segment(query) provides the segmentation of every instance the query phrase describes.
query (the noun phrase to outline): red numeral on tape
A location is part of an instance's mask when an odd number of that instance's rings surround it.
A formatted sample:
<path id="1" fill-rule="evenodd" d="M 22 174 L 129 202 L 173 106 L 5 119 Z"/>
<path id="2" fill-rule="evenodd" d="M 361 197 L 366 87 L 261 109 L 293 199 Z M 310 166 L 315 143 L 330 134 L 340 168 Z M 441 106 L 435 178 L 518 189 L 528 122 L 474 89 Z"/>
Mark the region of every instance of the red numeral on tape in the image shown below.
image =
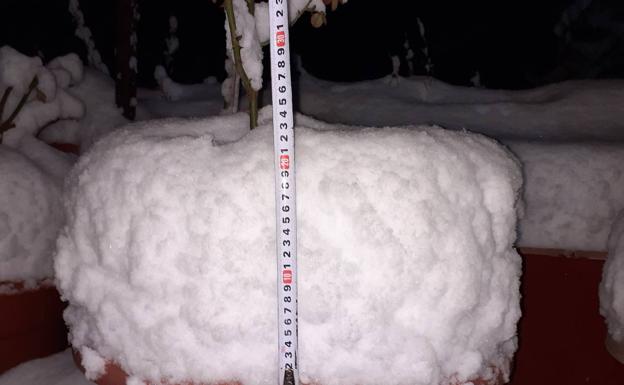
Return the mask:
<path id="1" fill-rule="evenodd" d="M 291 284 L 292 282 L 292 270 L 286 269 L 287 270 L 283 270 L 283 283 L 286 284 Z"/>
<path id="2" fill-rule="evenodd" d="M 285 32 L 283 31 L 278 31 L 276 34 L 276 44 L 278 47 L 282 47 L 285 46 Z"/>
<path id="3" fill-rule="evenodd" d="M 289 168 L 290 163 L 289 162 L 289 155 L 280 155 L 280 169 L 284 170 L 288 170 Z"/>

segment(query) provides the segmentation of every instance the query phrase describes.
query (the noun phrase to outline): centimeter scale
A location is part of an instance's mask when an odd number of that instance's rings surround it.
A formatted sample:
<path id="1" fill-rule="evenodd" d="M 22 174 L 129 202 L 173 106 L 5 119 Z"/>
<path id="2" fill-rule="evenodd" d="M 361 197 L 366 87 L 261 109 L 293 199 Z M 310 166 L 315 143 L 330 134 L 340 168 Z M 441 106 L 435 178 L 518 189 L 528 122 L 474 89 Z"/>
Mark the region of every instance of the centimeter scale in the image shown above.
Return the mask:
<path id="1" fill-rule="evenodd" d="M 296 260 L 297 246 L 295 171 L 294 128 L 291 83 L 287 0 L 269 0 L 271 71 L 274 141 L 275 175 L 277 263 L 278 275 L 278 323 L 279 385 L 299 385 L 297 361 L 297 287 Z"/>

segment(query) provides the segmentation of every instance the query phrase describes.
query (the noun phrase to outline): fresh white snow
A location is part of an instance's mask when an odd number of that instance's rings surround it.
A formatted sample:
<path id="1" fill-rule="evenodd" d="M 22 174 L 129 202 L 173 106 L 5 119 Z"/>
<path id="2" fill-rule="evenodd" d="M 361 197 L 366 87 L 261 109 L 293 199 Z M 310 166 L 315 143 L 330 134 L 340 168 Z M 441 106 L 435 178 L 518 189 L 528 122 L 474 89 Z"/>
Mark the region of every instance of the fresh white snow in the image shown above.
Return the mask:
<path id="1" fill-rule="evenodd" d="M 123 116 L 115 104 L 114 81 L 107 75 L 95 70 L 88 68 L 84 71 L 83 81 L 67 89 L 67 93 L 81 101 L 85 107 L 85 114 L 79 120 L 60 120 L 46 127 L 41 134 L 41 138 L 48 142 L 62 142 L 78 144 L 82 151 L 86 151 L 99 137 L 108 133 L 120 126 L 128 123 L 127 119 Z M 140 104 L 137 108 L 137 119 L 148 119 L 152 117 Z"/>
<path id="2" fill-rule="evenodd" d="M 499 367 L 506 376 L 516 344 L 516 323 L 520 315 L 519 302 L 520 258 L 513 248 L 521 176 L 519 164 L 509 152 L 484 136 L 425 127 L 347 130 L 300 117 L 297 129 L 299 236 L 299 298 L 300 364 L 302 380 L 325 384 L 435 384 L 446 380 L 493 376 L 490 366 Z M 79 161 L 69 177 L 66 207 L 68 222 L 59 240 L 55 266 L 60 291 L 72 303 L 64 315 L 71 328 L 71 343 L 84 354 L 92 377 L 102 369 L 101 357 L 119 362 L 130 374 L 152 379 L 214 381 L 235 379 L 247 384 L 274 383 L 278 371 L 275 365 L 276 302 L 272 134 L 268 112 L 263 110 L 260 128 L 249 132 L 245 114 L 194 121 L 169 120 L 147 122 L 125 128 L 97 142 Z"/>
<path id="3" fill-rule="evenodd" d="M 390 82 L 388 78 L 354 83 L 336 83 L 317 79 L 301 70 L 299 104 L 300 112 L 322 120 L 351 125 L 380 126 L 435 124 L 451 129 L 473 131 L 501 140 L 578 141 L 590 140 L 623 141 L 624 135 L 624 80 L 591 80 L 569 81 L 528 90 L 512 91 L 453 86 L 429 77 L 417 77 L 403 78 L 397 83 Z"/>
<path id="4" fill-rule="evenodd" d="M 302 274 L 312 277 L 301 283 L 302 360 L 303 378 L 327 384 L 352 381 L 362 384 L 379 382 L 383 371 L 399 371 L 409 383 L 450 377 L 471 378 L 492 363 L 503 367 L 515 349 L 518 261 L 512 250 L 514 213 L 499 211 L 514 206 L 509 200 L 492 213 L 487 206 L 498 199 L 477 194 L 502 188 L 461 176 L 478 175 L 509 156 L 499 146 L 462 130 L 484 133 L 503 142 L 520 161 L 524 180 L 517 246 L 610 251 L 601 288 L 601 309 L 614 339 L 624 340 L 622 224 L 615 217 L 624 207 L 624 83 L 619 80 L 571 81 L 526 91 L 489 90 L 451 86 L 430 78 L 385 79 L 349 84 L 321 81 L 303 72 L 300 81 L 300 111 L 347 126 L 325 124 L 301 115 L 297 117 L 300 208 Z M 214 375 L 219 378 L 232 378 L 233 363 L 216 368 L 188 357 L 208 353 L 227 361 L 243 350 L 249 357 L 274 357 L 273 324 L 262 311 L 273 311 L 274 291 L 272 166 L 266 167 L 271 150 L 267 126 L 247 135 L 247 117 L 236 115 L 223 118 L 146 122 L 107 137 L 74 170 L 68 232 L 64 234 L 57 264 L 66 295 L 75 302 L 67 316 L 73 327 L 72 337 L 95 373 L 102 356 L 117 359 L 131 371 L 146 376 Z M 10 112 L 36 74 L 41 82 L 0 147 L 0 172 L 5 182 L 0 188 L 0 280 L 25 279 L 30 284 L 53 275 L 50 257 L 61 221 L 60 184 L 76 159 L 52 149 L 42 141 L 78 143 L 85 152 L 95 141 L 128 122 L 114 105 L 114 83 L 104 73 L 84 68 L 75 54 L 58 58 L 43 66 L 39 58 L 29 58 L 8 47 L 0 48 L 0 92 L 9 86 L 15 87 L 6 107 Z M 138 118 L 217 115 L 223 107 L 218 84 L 213 79 L 191 87 L 177 84 L 160 70 L 161 91 L 139 90 Z M 274 378 L 273 367 L 253 358 L 238 375 L 256 384 Z M 257 4 L 255 23 L 261 42 L 263 38 L 263 4 Z M 381 142 L 396 146 L 397 154 L 374 156 Z M 493 161 L 473 149 L 484 143 L 496 150 Z M 252 347 L 226 341 L 234 334 L 256 342 Z M 458 188 L 460 180 L 464 197 L 445 195 L 441 186 Z M 386 353 L 382 344 L 401 340 L 407 347 Z M 254 294 L 231 305 L 222 299 L 242 292 Z M 463 152 L 448 138 L 468 138 L 471 145 Z M 417 125 L 437 124 L 459 131 L 443 133 Z M 153 359 L 171 360 L 172 365 L 160 368 L 145 363 Z M 467 238 L 447 229 L 451 222 L 471 235 Z M 354 126 L 410 126 L 376 131 Z M 112 336 L 104 335 L 115 321 L 124 326 Z M 430 138 L 433 148 L 409 141 L 414 138 Z M 478 239 L 482 226 L 490 227 L 490 239 Z M 393 333 L 380 333 L 377 325 L 391 325 Z M 166 276 L 183 277 L 179 283 L 164 282 Z M 181 252 L 175 251 L 183 239 L 191 245 Z M 246 65 L 255 67 L 258 56 L 250 55 Z M 436 324 L 422 307 L 442 318 Z M 13 372 L 0 377 L 0 384 L 14 377 Z M 505 308 L 503 318 L 488 310 Z M 477 263 L 480 275 L 464 265 Z M 243 17 L 243 28 L 252 28 L 251 21 Z M 462 253 L 450 246 L 454 242 L 468 252 Z M 514 191 L 517 176 L 506 187 Z M 242 317 L 236 305 L 251 313 Z M 419 336 L 405 339 L 406 330 Z M 461 203 L 457 209 L 440 204 Z M 412 302 L 404 293 L 418 294 Z M 486 211 L 492 223 L 481 219 Z M 269 123 L 266 109 L 261 120 Z M 53 361 L 36 361 L 45 367 Z M 25 382 L 28 371 L 20 368 Z"/>
<path id="5" fill-rule="evenodd" d="M 96 384 L 86 379 L 84 375 L 76 366 L 72 358 L 70 349 L 41 359 L 29 361 L 0 375 L 0 385 L 94 385 Z"/>
<path id="6" fill-rule="evenodd" d="M 524 196 L 526 211 L 520 221 L 518 246 L 606 251 L 608 234 L 615 216 L 624 206 L 624 108 L 624 80 L 571 81 L 524 91 L 491 90 L 452 86 L 428 77 L 401 78 L 399 82 L 389 78 L 348 84 L 327 82 L 314 78 L 303 71 L 300 77 L 299 107 L 302 112 L 324 120 L 352 125 L 383 126 L 392 125 L 436 124 L 452 129 L 478 132 L 497 139 L 509 147 L 521 161 L 525 177 Z"/>
<path id="7" fill-rule="evenodd" d="M 82 64 L 75 54 L 54 59 L 45 67 L 38 57 L 28 57 L 9 47 L 0 47 L 0 94 L 11 88 L 1 119 L 8 119 L 25 95 L 33 88 L 13 121 L 14 126 L 3 133 L 0 148 L 0 243 L 0 282 L 13 281 L 24 281 L 27 287 L 35 286 L 37 282 L 53 278 L 52 257 L 58 232 L 63 222 L 61 191 L 63 179 L 73 164 L 74 158 L 56 150 L 37 138 L 38 132 L 51 122 L 58 120 L 80 118 L 84 112 L 82 102 L 67 93 L 66 88 L 80 81 L 82 74 Z"/>
<path id="8" fill-rule="evenodd" d="M 2 145 L 16 149 L 32 160 L 48 174 L 53 176 L 60 183 L 70 168 L 74 159 L 47 145 L 39 139 L 38 134 L 53 122 L 73 122 L 84 115 L 84 106 L 81 101 L 68 93 L 66 88 L 80 81 L 82 74 L 82 65 L 77 56 L 72 54 L 52 60 L 48 65 L 44 67 L 39 57 L 28 57 L 8 46 L 0 47 L 0 94 L 12 86 L 12 91 L 8 97 L 2 119 L 8 119 L 33 84 L 35 77 L 38 81 L 25 103 L 13 121 L 14 126 L 2 134 Z"/>
<path id="9" fill-rule="evenodd" d="M 38 57 L 28 57 L 7 46 L 2 46 L 0 50 L 0 93 L 12 86 L 12 91 L 9 95 L 5 108 L 5 118 L 15 110 L 23 96 L 27 94 L 32 82 L 36 76 L 37 82 L 36 87 L 30 94 L 26 103 L 14 120 L 15 127 L 8 130 L 2 135 L 2 143 L 15 148 L 19 148 L 21 140 L 27 136 L 32 137 L 37 135 L 40 130 L 48 124 L 58 119 L 79 119 L 84 113 L 84 107 L 80 101 L 66 92 L 65 88 L 71 84 L 73 79 L 79 80 L 81 70 L 78 66 L 73 55 L 57 59 L 51 62 L 49 68 L 44 66 Z"/>
<path id="10" fill-rule="evenodd" d="M 607 241 L 610 230 L 619 211 L 624 210 L 624 143 L 588 142 L 550 143 L 508 141 L 508 145 L 521 161 L 525 180 L 523 198 L 525 205 L 525 212 L 519 223 L 518 246 L 556 248 L 571 250 L 591 250 L 598 251 L 607 250 Z"/>
<path id="11" fill-rule="evenodd" d="M 159 65 L 155 67 L 154 77 L 158 83 L 160 88 L 167 99 L 172 101 L 176 101 L 181 98 L 185 88 L 173 81 L 168 75 L 164 67 Z"/>
<path id="12" fill-rule="evenodd" d="M 163 75 L 159 82 L 161 83 L 159 90 L 138 89 L 138 106 L 144 116 L 149 116 L 153 118 L 185 117 L 192 118 L 211 116 L 215 116 L 223 113 L 224 102 L 221 93 L 219 84 L 214 77 L 206 78 L 202 83 L 190 85 L 186 85 L 175 82 L 164 73 L 157 69 L 159 75 Z"/>
<path id="13" fill-rule="evenodd" d="M 46 67 L 53 71 L 56 79 L 61 88 L 66 88 L 72 85 L 78 84 L 82 81 L 84 73 L 84 68 L 81 60 L 78 55 L 72 53 L 64 56 L 57 57 L 49 62 Z"/>
<path id="14" fill-rule="evenodd" d="M 57 182 L 44 172 L 25 156 L 5 146 L 0 146 L 0 216 L 0 283 L 10 281 L 24 281 L 29 286 L 34 286 L 37 281 L 53 277 L 53 264 L 52 257 L 58 232 L 63 222 L 61 190 Z M 0 286 L 0 292 L 4 289 Z"/>
<path id="15" fill-rule="evenodd" d="M 386 79 L 350 84 L 340 84 L 321 81 L 303 73 L 300 80 L 300 110 L 330 121 L 356 125 L 397 125 L 435 123 L 455 129 L 465 128 L 491 136 L 507 144 L 521 161 L 525 176 L 524 198 L 526 210 L 519 223 L 519 246 L 590 250 L 606 250 L 607 237 L 614 217 L 624 207 L 623 154 L 619 142 L 624 140 L 624 114 L 619 106 L 624 102 L 621 80 L 566 82 L 528 91 L 508 91 L 479 89 L 451 86 L 429 78 L 408 78 L 392 84 Z M 175 83 L 162 72 L 163 91 L 173 102 L 161 97 L 156 91 L 139 90 L 139 103 L 141 119 L 153 117 L 217 115 L 223 109 L 217 82 L 185 86 Z M 74 132 L 85 149 L 98 137 L 125 123 L 113 103 L 114 94 L 112 81 L 93 71 L 87 71 L 84 82 L 67 90 L 85 102 L 87 113 L 79 124 L 70 120 L 61 121 L 43 132 L 43 138 L 54 128 L 74 126 Z M 72 132 L 61 128 L 57 132 Z"/>

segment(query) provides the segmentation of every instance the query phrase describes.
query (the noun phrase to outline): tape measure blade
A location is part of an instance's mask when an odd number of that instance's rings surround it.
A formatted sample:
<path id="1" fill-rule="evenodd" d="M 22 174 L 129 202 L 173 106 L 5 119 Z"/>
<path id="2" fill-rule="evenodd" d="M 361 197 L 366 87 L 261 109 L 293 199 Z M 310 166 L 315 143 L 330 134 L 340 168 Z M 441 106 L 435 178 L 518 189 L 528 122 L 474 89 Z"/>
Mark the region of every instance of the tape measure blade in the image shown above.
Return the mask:
<path id="1" fill-rule="evenodd" d="M 295 165 L 295 141 L 290 64 L 287 0 L 269 0 L 271 72 L 274 142 L 275 173 L 276 225 L 278 284 L 278 361 L 279 369 L 278 384 L 283 385 L 299 385 L 297 358 L 297 235 Z"/>

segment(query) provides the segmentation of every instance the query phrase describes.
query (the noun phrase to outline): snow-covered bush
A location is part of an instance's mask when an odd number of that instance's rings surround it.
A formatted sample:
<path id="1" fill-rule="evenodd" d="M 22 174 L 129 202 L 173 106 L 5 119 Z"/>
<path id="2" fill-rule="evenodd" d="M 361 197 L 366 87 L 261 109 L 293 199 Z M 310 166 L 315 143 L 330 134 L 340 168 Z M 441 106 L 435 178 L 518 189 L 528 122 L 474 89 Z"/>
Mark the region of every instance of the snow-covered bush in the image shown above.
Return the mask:
<path id="1" fill-rule="evenodd" d="M 516 345 L 516 323 L 520 315 L 519 300 L 520 258 L 513 248 L 521 174 L 518 163 L 501 146 L 482 136 L 433 128 L 340 129 L 299 116 L 297 129 L 299 305 L 300 370 L 304 382 L 325 384 L 433 384 L 462 382 L 477 377 L 493 379 L 496 367 L 506 377 Z M 176 383 L 188 379 L 209 384 L 232 379 L 249 385 L 275 382 L 276 306 L 273 140 L 269 116 L 259 128 L 248 133 L 247 115 L 237 115 L 193 121 L 171 120 L 145 122 L 118 131 L 97 142 L 79 161 L 69 177 L 66 207 L 68 222 L 58 241 L 55 269 L 62 294 L 71 302 L 64 316 L 71 328 L 71 343 L 81 352 L 89 375 L 97 378 L 106 360 L 114 360 L 133 376 Z"/>
<path id="2" fill-rule="evenodd" d="M 612 229 L 609 239 L 608 248 L 608 257 L 603 269 L 602 281 L 600 285 L 600 312 L 606 319 L 609 334 L 614 343 L 624 347 L 624 210 L 620 214 Z M 624 351 L 621 351 L 619 359 L 624 361 Z"/>
<path id="3" fill-rule="evenodd" d="M 62 224 L 62 209 L 60 188 L 56 182 L 30 160 L 23 155 L 5 146 L 0 146 L 0 217 L 0 282 L 24 281 L 27 286 L 32 286 L 40 280 L 53 277 L 53 261 L 52 256 L 58 231 Z"/>
<path id="4" fill-rule="evenodd" d="M 83 74 L 82 64 L 77 55 L 72 54 L 54 59 L 45 67 L 39 57 L 28 57 L 8 46 L 0 47 L 0 92 L 4 95 L 0 104 L 0 119 L 7 130 L 0 133 L 2 144 L 16 149 L 31 159 L 48 173 L 62 180 L 72 163 L 61 153 L 48 146 L 37 138 L 43 128 L 58 120 L 81 118 L 85 112 L 82 102 L 67 92 L 67 88 L 81 81 Z"/>
<path id="5" fill-rule="evenodd" d="M 113 80 L 107 75 L 97 70 L 86 68 L 83 81 L 67 90 L 69 94 L 82 101 L 85 107 L 85 113 L 80 120 L 59 120 L 46 128 L 41 137 L 51 141 L 64 139 L 69 142 L 79 144 L 81 151 L 86 151 L 99 137 L 112 131 L 116 128 L 130 122 L 122 114 L 115 104 L 115 85 Z M 150 117 L 141 107 L 137 105 L 137 119 L 146 119 Z"/>
<path id="6" fill-rule="evenodd" d="M 18 106 L 23 96 L 29 96 L 12 123 L 14 127 L 6 131 L 3 135 L 3 143 L 17 148 L 21 140 L 26 136 L 36 136 L 44 126 L 58 119 L 78 119 L 85 113 L 81 102 L 67 93 L 65 89 L 69 86 L 78 83 L 82 78 L 82 64 L 78 56 L 72 54 L 54 59 L 47 66 L 43 66 L 40 58 L 26 56 L 8 46 L 0 47 L 0 89 L 4 91 L 6 96 L 4 107 L 6 111 L 14 111 Z"/>
<path id="7" fill-rule="evenodd" d="M 55 241 L 63 221 L 61 202 L 61 184 L 72 163 L 72 159 L 36 138 L 41 130 L 49 124 L 60 119 L 76 119 L 81 117 L 84 111 L 80 101 L 66 92 L 66 88 L 79 82 L 82 77 L 82 64 L 76 55 L 69 55 L 57 58 L 44 66 L 39 58 L 25 56 L 8 46 L 0 47 L 0 92 L 2 96 L 0 103 L 0 176 L 0 272 L 0 282 L 24 281 L 27 286 L 33 286 L 39 281 L 53 277 L 52 257 L 55 247 Z"/>

